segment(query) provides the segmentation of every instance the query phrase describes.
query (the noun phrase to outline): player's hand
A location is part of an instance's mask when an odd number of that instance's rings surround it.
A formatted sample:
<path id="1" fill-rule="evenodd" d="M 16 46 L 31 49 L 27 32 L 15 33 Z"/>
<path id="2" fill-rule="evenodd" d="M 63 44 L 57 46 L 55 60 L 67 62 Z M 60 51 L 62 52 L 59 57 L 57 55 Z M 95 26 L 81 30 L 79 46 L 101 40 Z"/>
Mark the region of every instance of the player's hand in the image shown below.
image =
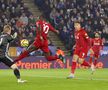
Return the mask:
<path id="1" fill-rule="evenodd" d="M 76 45 L 74 45 L 73 48 L 74 50 L 76 47 Z"/>
<path id="2" fill-rule="evenodd" d="M 17 36 L 17 32 L 16 31 L 13 35 L 14 40 Z"/>

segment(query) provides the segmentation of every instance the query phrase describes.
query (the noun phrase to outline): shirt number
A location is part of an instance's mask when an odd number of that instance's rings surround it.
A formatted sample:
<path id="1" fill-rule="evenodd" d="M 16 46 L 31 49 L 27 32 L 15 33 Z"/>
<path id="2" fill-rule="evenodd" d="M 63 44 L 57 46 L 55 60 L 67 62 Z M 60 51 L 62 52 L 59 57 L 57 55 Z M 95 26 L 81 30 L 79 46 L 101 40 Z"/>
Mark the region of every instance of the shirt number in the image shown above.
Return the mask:
<path id="1" fill-rule="evenodd" d="M 43 25 L 43 30 L 45 33 L 46 34 L 47 34 L 49 30 L 49 26 L 44 24 Z"/>

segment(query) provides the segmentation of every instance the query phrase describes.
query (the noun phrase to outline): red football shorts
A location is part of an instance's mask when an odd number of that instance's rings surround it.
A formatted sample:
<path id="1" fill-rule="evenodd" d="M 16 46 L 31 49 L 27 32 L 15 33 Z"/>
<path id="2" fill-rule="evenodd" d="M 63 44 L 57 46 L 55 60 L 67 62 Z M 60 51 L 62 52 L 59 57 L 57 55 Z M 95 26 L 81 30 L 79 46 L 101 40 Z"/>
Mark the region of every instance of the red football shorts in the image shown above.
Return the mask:
<path id="1" fill-rule="evenodd" d="M 99 58 L 100 54 L 100 51 L 98 49 L 92 48 L 92 49 L 94 53 L 94 57 Z"/>
<path id="2" fill-rule="evenodd" d="M 33 45 L 37 48 L 43 50 L 41 51 L 48 53 L 46 52 L 50 52 L 50 51 L 48 47 L 48 40 L 43 40 L 42 42 L 42 40 L 38 38 L 34 40 L 36 41 L 33 42 Z"/>
<path id="3" fill-rule="evenodd" d="M 88 49 L 86 48 L 82 49 L 84 48 L 76 48 L 74 52 L 74 55 L 78 55 L 80 59 L 81 58 L 86 58 L 87 57 Z"/>

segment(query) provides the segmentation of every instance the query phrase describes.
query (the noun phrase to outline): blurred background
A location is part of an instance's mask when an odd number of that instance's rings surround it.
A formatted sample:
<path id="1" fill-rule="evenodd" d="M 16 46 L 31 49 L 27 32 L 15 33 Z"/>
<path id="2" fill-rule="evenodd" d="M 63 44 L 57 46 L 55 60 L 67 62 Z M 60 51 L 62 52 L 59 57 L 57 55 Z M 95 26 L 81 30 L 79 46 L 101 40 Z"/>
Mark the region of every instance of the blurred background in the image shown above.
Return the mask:
<path id="1" fill-rule="evenodd" d="M 79 20 L 81 23 L 83 28 L 85 28 L 89 36 L 92 38 L 94 37 L 94 33 L 98 31 L 101 35 L 102 40 L 103 38 L 104 44 L 104 50 L 101 54 L 101 55 L 108 54 L 108 0 L 0 0 L 0 32 L 2 32 L 3 28 L 4 25 L 9 24 L 12 26 L 12 33 L 16 32 L 18 33 L 18 37 L 15 41 L 10 44 L 10 50 L 9 48 L 10 54 L 10 56 L 16 57 L 17 56 L 21 53 L 21 51 L 25 49 L 27 47 L 22 47 L 20 43 L 20 41 L 23 39 L 27 39 L 31 45 L 36 35 L 36 28 L 35 23 L 38 18 L 39 15 L 44 14 L 47 21 L 51 23 L 56 29 L 60 31 L 60 32 L 59 36 L 58 36 L 51 32 L 49 34 L 49 47 L 51 51 L 51 54 L 55 54 L 56 52 L 56 48 L 59 47 L 64 51 L 65 51 L 65 54 L 69 56 L 72 55 L 73 50 L 73 46 L 75 42 L 74 39 L 74 29 L 73 22 L 77 20 Z M 34 55 L 38 56 L 43 55 L 42 51 L 40 50 L 36 51 L 38 52 L 33 52 L 29 55 Z"/>

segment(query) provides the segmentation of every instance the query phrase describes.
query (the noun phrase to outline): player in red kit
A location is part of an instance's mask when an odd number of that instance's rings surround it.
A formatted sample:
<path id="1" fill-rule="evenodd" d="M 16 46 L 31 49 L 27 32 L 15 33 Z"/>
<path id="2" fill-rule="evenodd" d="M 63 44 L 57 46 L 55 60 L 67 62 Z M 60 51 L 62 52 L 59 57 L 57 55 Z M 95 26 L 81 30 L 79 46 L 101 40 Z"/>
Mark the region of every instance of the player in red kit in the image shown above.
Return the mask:
<path id="1" fill-rule="evenodd" d="M 85 57 L 86 58 L 89 47 L 88 48 L 89 44 L 89 37 L 85 30 L 81 28 L 80 22 L 75 22 L 74 25 L 75 31 L 75 35 L 74 33 L 75 37 L 75 42 L 76 40 L 75 48 L 73 56 L 72 64 L 71 69 L 71 74 L 67 77 L 68 79 L 73 78 L 74 78 L 74 74 L 76 69 L 77 60 L 82 66 L 86 66 L 91 67 L 91 65 L 87 62 L 85 61 Z M 93 64 L 91 69 L 93 70 L 94 69 Z"/>
<path id="2" fill-rule="evenodd" d="M 36 23 L 36 28 L 37 26 L 36 33 L 36 37 L 34 42 L 23 52 L 22 53 L 18 58 L 15 58 L 17 59 L 13 62 L 17 62 L 25 57 L 27 57 L 28 56 L 30 52 L 40 49 L 43 51 L 45 56 L 48 61 L 52 61 L 54 60 L 61 59 L 65 64 L 65 60 L 63 56 L 62 55 L 56 56 L 58 55 L 52 56 L 50 55 L 50 51 L 48 47 L 48 36 L 47 36 L 49 31 L 52 31 L 58 34 L 59 34 L 59 31 L 54 29 L 51 25 L 51 24 L 46 22 L 43 17 L 43 15 L 41 15 L 40 18 Z"/>
<path id="3" fill-rule="evenodd" d="M 101 38 L 100 37 L 99 33 L 97 31 L 95 34 L 95 38 L 91 40 L 91 44 L 90 53 L 90 57 L 89 61 L 91 65 L 92 61 L 92 60 L 94 56 L 94 64 L 96 67 L 97 61 L 97 60 L 100 56 L 100 50 L 104 49 L 103 48 L 103 42 Z"/>

